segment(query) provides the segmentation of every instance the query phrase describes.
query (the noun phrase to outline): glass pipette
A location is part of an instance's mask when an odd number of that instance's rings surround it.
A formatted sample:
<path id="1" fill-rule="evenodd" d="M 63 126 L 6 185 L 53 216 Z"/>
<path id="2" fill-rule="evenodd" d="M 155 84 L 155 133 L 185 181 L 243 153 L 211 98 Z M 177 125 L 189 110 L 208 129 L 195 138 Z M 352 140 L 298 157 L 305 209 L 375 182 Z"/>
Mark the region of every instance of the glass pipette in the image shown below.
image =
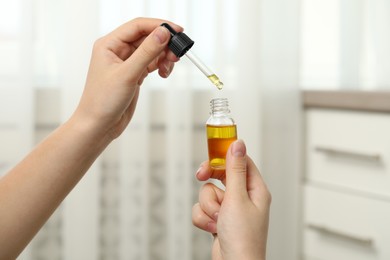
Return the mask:
<path id="1" fill-rule="evenodd" d="M 191 50 L 188 50 L 185 55 L 187 56 L 189 60 L 191 60 L 193 64 L 197 66 L 200 71 L 220 90 L 223 88 L 223 84 L 215 73 L 210 70 Z"/>
<path id="2" fill-rule="evenodd" d="M 220 91 L 223 87 L 223 84 L 215 73 L 211 71 L 211 69 L 206 66 L 190 49 L 194 43 L 187 35 L 181 32 L 176 32 L 168 23 L 163 23 L 162 26 L 166 27 L 170 31 L 171 35 L 171 39 L 168 44 L 168 46 L 175 55 L 180 58 L 185 54 L 189 59 Z"/>

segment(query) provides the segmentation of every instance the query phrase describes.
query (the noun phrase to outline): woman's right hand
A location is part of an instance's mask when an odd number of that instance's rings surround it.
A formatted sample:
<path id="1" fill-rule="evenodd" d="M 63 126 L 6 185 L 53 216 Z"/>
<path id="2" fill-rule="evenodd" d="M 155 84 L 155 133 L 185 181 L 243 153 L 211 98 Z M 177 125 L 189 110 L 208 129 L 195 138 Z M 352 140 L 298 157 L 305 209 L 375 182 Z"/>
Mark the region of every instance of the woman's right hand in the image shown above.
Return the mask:
<path id="1" fill-rule="evenodd" d="M 265 259 L 271 197 L 267 187 L 262 178 L 259 171 L 254 163 L 246 153 L 246 148 L 243 141 L 238 140 L 231 145 L 227 153 L 226 160 L 226 176 L 220 172 L 213 172 L 207 163 L 203 163 L 197 174 L 198 179 L 203 180 L 215 176 L 222 180 L 226 187 L 225 191 L 210 183 L 206 183 L 202 188 L 199 195 L 199 203 L 195 204 L 193 208 L 192 215 L 193 224 L 199 228 L 214 234 L 214 239 L 212 251 L 212 260 L 222 259 L 227 260 L 248 259 Z"/>
<path id="2" fill-rule="evenodd" d="M 127 126 L 133 115 L 137 103 L 140 87 L 147 75 L 158 69 L 159 75 L 164 78 L 168 77 L 173 69 L 174 65 L 179 59 L 166 47 L 171 37 L 169 30 L 160 25 L 168 22 L 176 31 L 183 31 L 181 27 L 165 20 L 148 18 L 136 18 L 122 25 L 110 33 L 96 41 L 93 48 L 91 60 L 84 91 L 77 109 L 72 118 L 75 118 L 78 125 L 87 124 L 88 128 L 106 134 L 110 140 L 119 136 Z"/>

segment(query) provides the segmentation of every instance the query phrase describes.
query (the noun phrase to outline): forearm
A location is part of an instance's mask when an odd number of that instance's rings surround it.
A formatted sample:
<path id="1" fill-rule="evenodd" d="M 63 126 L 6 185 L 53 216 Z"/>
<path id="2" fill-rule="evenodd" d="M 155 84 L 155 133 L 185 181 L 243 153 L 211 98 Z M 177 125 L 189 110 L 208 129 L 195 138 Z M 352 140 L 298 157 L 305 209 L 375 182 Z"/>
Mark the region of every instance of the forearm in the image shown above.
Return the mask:
<path id="1" fill-rule="evenodd" d="M 137 103 L 140 87 L 143 81 L 150 72 L 158 69 L 160 75 L 167 78 L 173 67 L 173 63 L 178 60 L 172 52 L 168 52 L 167 44 L 171 36 L 169 31 L 160 25 L 167 21 L 156 19 L 137 18 L 121 26 L 111 33 L 96 41 L 93 48 L 91 61 L 83 94 L 75 114 L 82 116 L 84 120 L 76 120 L 75 117 L 59 128 L 35 149 L 19 164 L 0 180 L 0 259 L 11 259 L 16 257 L 89 168 L 94 161 L 109 143 L 123 132 L 132 118 Z M 183 31 L 179 26 L 173 25 L 177 31 Z"/>
<path id="2" fill-rule="evenodd" d="M 77 120 L 73 118 L 60 127 L 41 143 L 19 164 L 0 180 L 0 259 L 13 259 L 20 253 L 42 226 L 61 202 L 77 183 L 104 149 L 111 141 L 109 137 L 97 129 L 91 124 Z"/>

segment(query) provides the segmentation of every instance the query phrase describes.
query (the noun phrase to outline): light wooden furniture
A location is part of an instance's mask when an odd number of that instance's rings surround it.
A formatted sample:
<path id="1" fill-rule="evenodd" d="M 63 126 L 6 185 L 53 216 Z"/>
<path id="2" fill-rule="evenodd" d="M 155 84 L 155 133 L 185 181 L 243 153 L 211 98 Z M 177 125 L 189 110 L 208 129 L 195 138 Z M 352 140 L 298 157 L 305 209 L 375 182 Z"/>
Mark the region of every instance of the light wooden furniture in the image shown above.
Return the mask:
<path id="1" fill-rule="evenodd" d="M 303 94 L 305 117 L 305 173 L 303 183 L 303 227 L 302 254 L 304 260 L 386 260 L 390 258 L 390 92 L 320 92 L 310 91 Z"/>

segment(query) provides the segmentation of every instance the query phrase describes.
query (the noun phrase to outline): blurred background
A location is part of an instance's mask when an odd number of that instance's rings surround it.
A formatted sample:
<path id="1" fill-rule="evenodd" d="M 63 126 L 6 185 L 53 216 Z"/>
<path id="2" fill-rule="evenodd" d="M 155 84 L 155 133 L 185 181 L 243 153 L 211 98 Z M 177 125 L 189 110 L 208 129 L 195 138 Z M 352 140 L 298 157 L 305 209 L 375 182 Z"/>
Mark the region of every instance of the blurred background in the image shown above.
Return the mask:
<path id="1" fill-rule="evenodd" d="M 209 115 L 209 101 L 218 95 L 229 98 L 232 115 L 237 124 L 239 137 L 245 140 L 250 154 L 261 170 L 273 196 L 268 245 L 268 259 L 389 259 L 390 255 L 381 249 L 380 244 L 390 241 L 390 235 L 379 236 L 379 241 L 349 230 L 337 230 L 328 223 L 309 223 L 311 203 L 320 208 L 328 202 L 306 201 L 323 196 L 307 188 L 313 181 L 308 173 L 311 140 L 308 136 L 317 119 L 312 119 L 313 111 L 304 107 L 302 97 L 305 91 L 361 92 L 384 93 L 390 89 L 390 0 L 197 0 L 146 0 L 142 1 L 122 0 L 0 0 L 0 176 L 19 161 L 32 147 L 68 118 L 76 106 L 82 92 L 94 41 L 126 21 L 141 16 L 167 19 L 183 26 L 186 32 L 195 42 L 193 50 L 225 83 L 224 90 L 218 91 L 192 63 L 183 58 L 167 80 L 152 74 L 145 80 L 134 118 L 123 135 L 110 145 L 19 258 L 28 260 L 37 259 L 138 259 L 172 259 L 193 260 L 210 259 L 211 236 L 193 227 L 191 221 L 191 209 L 201 185 L 194 175 L 201 162 L 208 159 L 204 125 Z M 337 257 L 327 255 L 323 251 L 334 252 L 333 247 L 321 247 L 325 235 L 330 233 L 338 247 Z M 390 144 L 385 142 L 381 159 L 388 159 Z M 390 201 L 384 191 L 379 197 L 384 209 Z M 355 252 L 356 244 L 364 244 L 356 256 L 343 249 L 348 248 Z M 383 174 L 390 172 L 385 163 L 380 163 Z M 381 111 L 387 129 L 390 118 Z M 350 120 L 349 113 L 346 118 L 335 121 L 335 125 Z M 325 123 L 319 132 L 333 125 Z M 359 222 L 360 226 L 373 224 L 369 222 Z M 377 231 L 367 232 L 375 238 Z M 366 126 L 372 123 L 370 113 Z M 351 128 L 345 135 L 353 133 Z"/>

